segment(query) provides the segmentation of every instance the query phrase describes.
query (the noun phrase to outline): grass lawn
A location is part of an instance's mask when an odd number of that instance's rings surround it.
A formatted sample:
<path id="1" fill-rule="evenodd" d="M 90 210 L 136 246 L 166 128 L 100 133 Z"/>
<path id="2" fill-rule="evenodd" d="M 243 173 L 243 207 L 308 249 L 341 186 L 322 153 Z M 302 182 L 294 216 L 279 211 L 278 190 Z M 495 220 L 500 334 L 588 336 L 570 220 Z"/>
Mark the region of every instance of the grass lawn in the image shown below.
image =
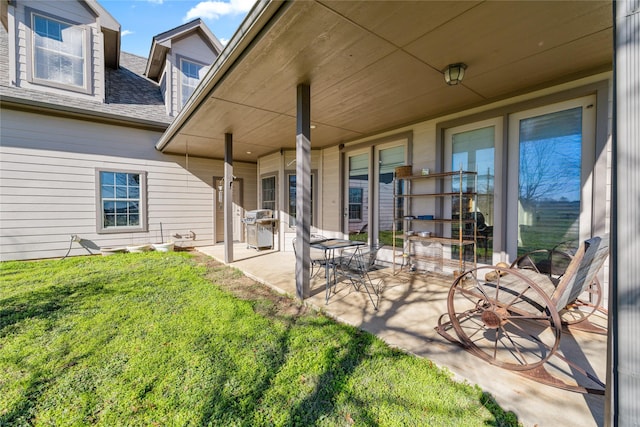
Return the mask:
<path id="1" fill-rule="evenodd" d="M 390 348 L 374 336 L 331 320 L 287 297 L 277 295 L 233 270 L 202 256 L 183 253 L 147 253 L 33 262 L 7 262 L 0 264 L 0 426 L 39 425 L 129 425 L 152 426 L 196 425 L 245 426 L 351 426 L 462 426 L 517 425 L 516 417 L 497 406 L 491 397 L 477 387 L 452 381 L 449 374 L 427 361 Z"/>

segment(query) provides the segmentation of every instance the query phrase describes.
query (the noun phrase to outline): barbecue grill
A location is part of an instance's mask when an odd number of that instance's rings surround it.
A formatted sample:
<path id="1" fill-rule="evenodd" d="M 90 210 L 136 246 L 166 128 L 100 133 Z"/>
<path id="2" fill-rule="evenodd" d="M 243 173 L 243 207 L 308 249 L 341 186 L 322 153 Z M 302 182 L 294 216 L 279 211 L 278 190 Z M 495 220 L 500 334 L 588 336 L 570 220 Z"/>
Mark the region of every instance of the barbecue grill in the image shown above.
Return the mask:
<path id="1" fill-rule="evenodd" d="M 269 209 L 261 209 L 257 210 L 246 211 L 245 216 L 242 220 L 246 227 L 247 245 L 248 248 L 255 248 L 256 250 L 265 249 L 271 249 L 273 246 L 273 240 L 274 228 L 276 220 L 273 217 L 273 211 Z"/>

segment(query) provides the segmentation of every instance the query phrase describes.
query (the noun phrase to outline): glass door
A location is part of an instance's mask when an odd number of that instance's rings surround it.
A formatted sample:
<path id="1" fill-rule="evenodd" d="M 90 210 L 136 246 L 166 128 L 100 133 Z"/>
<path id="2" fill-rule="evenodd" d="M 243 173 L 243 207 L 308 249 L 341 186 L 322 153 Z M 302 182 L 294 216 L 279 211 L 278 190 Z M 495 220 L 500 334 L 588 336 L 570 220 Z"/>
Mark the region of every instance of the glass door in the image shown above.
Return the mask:
<path id="1" fill-rule="evenodd" d="M 389 140 L 347 153 L 345 166 L 347 178 L 345 184 L 344 194 L 346 199 L 344 204 L 345 232 L 351 240 L 365 241 L 371 245 L 384 245 L 390 248 L 393 242 L 394 203 L 402 203 L 394 198 L 394 174 L 396 166 L 404 166 L 407 162 L 407 150 L 408 140 L 404 138 L 394 138 Z"/>
<path id="2" fill-rule="evenodd" d="M 475 193 L 475 197 L 453 196 L 444 205 L 445 217 L 469 219 L 475 219 L 477 244 L 476 253 L 477 261 L 482 264 L 493 264 L 500 261 L 500 230 L 495 225 L 501 211 L 502 201 L 495 189 L 500 187 L 502 181 L 500 174 L 496 175 L 496 170 L 501 171 L 502 146 L 501 142 L 502 132 L 502 119 L 497 118 L 445 130 L 445 158 L 448 171 L 470 171 L 477 172 L 477 177 L 468 176 L 462 183 L 459 179 L 451 179 L 450 187 L 444 191 L 459 192 L 462 185 L 462 191 Z M 473 237 L 473 224 L 465 223 L 462 228 L 466 238 Z M 459 233 L 459 225 L 455 223 L 445 235 L 456 238 Z M 473 251 L 465 254 L 465 258 L 473 259 Z M 459 256 L 455 253 L 451 253 L 455 259 Z"/>
<path id="3" fill-rule="evenodd" d="M 394 177 L 395 167 L 406 165 L 405 156 L 405 146 L 388 147 L 376 150 L 377 162 L 377 218 L 377 240 L 372 242 L 374 244 L 384 245 L 388 248 L 393 245 L 394 202 L 396 205 L 396 214 L 398 218 L 403 217 L 403 199 L 394 199 L 394 185 L 401 185 L 401 182 L 394 182 Z M 398 188 L 395 192 L 399 193 Z"/>
<path id="4" fill-rule="evenodd" d="M 509 221 L 508 250 L 511 259 L 532 250 L 553 248 L 557 246 L 576 249 L 580 241 L 589 236 L 591 227 L 591 214 L 592 174 L 594 155 L 595 115 L 595 97 L 587 97 L 513 115 L 510 119 L 509 194 Z"/>
<path id="5" fill-rule="evenodd" d="M 345 209 L 345 216 L 346 222 L 345 226 L 346 232 L 351 240 L 368 241 L 369 223 L 369 197 L 370 193 L 369 182 L 369 175 L 370 153 L 368 149 L 366 152 L 355 153 L 347 156 L 347 184 L 346 195 L 348 198 Z"/>

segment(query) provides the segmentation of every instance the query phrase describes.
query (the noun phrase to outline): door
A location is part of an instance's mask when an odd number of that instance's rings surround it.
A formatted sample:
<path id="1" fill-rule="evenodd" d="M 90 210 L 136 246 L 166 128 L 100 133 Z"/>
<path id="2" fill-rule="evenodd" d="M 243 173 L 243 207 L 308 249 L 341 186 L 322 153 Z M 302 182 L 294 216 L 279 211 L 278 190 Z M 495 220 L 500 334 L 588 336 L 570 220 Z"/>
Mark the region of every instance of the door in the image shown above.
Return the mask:
<path id="1" fill-rule="evenodd" d="M 595 158 L 595 95 L 513 114 L 509 120 L 509 136 L 508 233 L 507 246 L 510 259 L 529 251 L 537 249 L 550 249 L 558 245 L 577 248 L 579 242 L 589 237 L 591 233 L 592 212 L 593 170 Z"/>
<path id="2" fill-rule="evenodd" d="M 365 241 L 372 245 L 384 245 L 390 248 L 392 243 L 394 204 L 394 172 L 396 167 L 407 164 L 407 151 L 408 139 L 400 137 L 387 139 L 364 149 L 355 150 L 347 154 L 345 167 L 347 179 L 345 185 L 345 232 L 353 240 Z"/>
<path id="3" fill-rule="evenodd" d="M 461 170 L 477 172 L 475 179 L 470 179 L 463 184 L 463 191 L 476 192 L 476 197 L 469 200 L 456 200 L 460 198 L 453 196 L 451 200 L 445 200 L 445 217 L 452 217 L 452 205 L 456 206 L 458 215 L 472 213 L 476 215 L 477 237 L 476 257 L 479 264 L 494 264 L 501 260 L 500 244 L 502 233 L 499 227 L 493 225 L 499 223 L 503 202 L 500 196 L 501 192 L 496 192 L 495 188 L 500 188 L 503 182 L 501 174 L 495 171 L 502 171 L 502 118 L 495 118 L 445 130 L 445 162 L 448 171 L 457 171 Z M 461 184 L 453 179 L 444 190 L 458 192 Z M 445 235 L 450 236 L 452 231 L 448 231 Z"/>
<path id="4" fill-rule="evenodd" d="M 224 242 L 224 195 L 225 187 L 223 179 L 219 177 L 214 177 L 214 195 L 215 215 L 214 219 L 215 239 L 216 243 Z M 233 220 L 233 238 L 234 242 L 244 242 L 242 218 L 244 217 L 244 210 L 241 205 L 242 195 L 242 179 L 237 179 L 232 182 L 233 200 L 232 212 Z"/>

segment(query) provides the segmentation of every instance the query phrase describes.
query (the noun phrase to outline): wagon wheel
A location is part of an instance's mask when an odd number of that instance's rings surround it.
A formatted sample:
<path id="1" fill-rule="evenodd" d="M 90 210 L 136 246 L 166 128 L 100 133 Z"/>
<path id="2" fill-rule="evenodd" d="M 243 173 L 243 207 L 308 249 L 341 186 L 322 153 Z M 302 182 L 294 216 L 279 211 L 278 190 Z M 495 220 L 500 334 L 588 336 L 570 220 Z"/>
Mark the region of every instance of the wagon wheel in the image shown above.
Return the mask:
<path id="1" fill-rule="evenodd" d="M 561 334 L 561 325 L 559 316 L 550 299 L 538 285 L 517 270 L 507 268 L 497 271 L 495 267 L 485 266 L 468 272 L 455 280 L 448 294 L 448 312 L 451 323 L 463 346 L 479 357 L 492 364 L 512 370 L 521 371 L 532 369 L 541 365 L 551 357 L 558 347 Z M 491 281 L 484 280 L 486 273 Z"/>
<path id="2" fill-rule="evenodd" d="M 577 324 L 586 320 L 597 311 L 601 309 L 600 304 L 602 301 L 602 288 L 598 279 L 596 278 L 587 289 L 584 294 L 580 296 L 577 300 L 570 304 L 563 310 L 560 313 L 562 321 L 569 325 Z"/>

